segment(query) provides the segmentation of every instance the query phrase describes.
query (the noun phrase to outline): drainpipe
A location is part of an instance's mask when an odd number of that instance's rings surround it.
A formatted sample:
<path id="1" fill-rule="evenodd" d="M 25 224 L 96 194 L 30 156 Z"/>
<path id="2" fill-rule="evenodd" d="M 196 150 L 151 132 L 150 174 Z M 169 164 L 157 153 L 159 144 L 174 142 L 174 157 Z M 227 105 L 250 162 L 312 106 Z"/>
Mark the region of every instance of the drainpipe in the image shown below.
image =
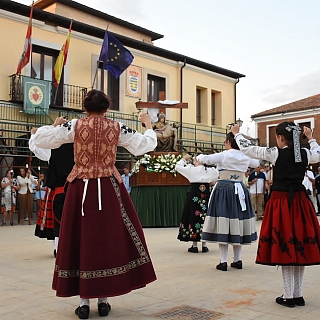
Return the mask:
<path id="1" fill-rule="evenodd" d="M 235 101 L 234 106 L 235 122 L 235 124 L 237 119 L 236 108 L 236 84 L 239 83 L 240 79 L 238 78 L 234 85 L 234 97 Z"/>
<path id="2" fill-rule="evenodd" d="M 183 100 L 183 69 L 186 65 L 186 58 L 184 58 L 184 63 L 180 70 L 180 101 L 182 104 Z M 180 131 L 179 137 L 181 143 L 182 141 L 182 122 L 183 118 L 182 117 L 182 108 L 180 108 Z"/>

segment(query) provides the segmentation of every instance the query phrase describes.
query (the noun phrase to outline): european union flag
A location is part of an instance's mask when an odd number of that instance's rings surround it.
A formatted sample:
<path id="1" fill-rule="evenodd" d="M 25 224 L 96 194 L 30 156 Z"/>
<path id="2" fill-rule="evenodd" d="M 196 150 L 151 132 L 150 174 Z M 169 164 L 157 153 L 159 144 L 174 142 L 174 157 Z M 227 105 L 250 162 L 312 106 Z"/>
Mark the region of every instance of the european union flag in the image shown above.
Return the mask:
<path id="1" fill-rule="evenodd" d="M 103 68 L 109 71 L 113 74 L 115 78 L 118 78 L 121 74 L 132 62 L 134 58 L 130 51 L 125 48 L 122 44 L 107 31 L 106 31 L 100 54 L 99 61 L 101 61 L 103 65 Z"/>

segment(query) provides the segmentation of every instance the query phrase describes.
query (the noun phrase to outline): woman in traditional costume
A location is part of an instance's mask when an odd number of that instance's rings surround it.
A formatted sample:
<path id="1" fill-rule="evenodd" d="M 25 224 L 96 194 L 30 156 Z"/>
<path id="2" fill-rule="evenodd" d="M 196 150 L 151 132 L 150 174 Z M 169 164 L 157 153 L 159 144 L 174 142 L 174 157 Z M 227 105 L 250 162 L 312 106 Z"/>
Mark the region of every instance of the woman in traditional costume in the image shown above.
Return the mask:
<path id="1" fill-rule="evenodd" d="M 249 191 L 243 183 L 243 178 L 248 167 L 257 167 L 260 161 L 251 159 L 243 154 L 239 149 L 234 139 L 234 135 L 231 132 L 226 135 L 225 146 L 226 150 L 220 153 L 209 155 L 198 155 L 197 160 L 201 163 L 212 165 L 216 165 L 220 173 L 219 180 L 215 185 L 211 194 L 209 202 L 209 206 L 205 220 L 202 233 L 202 241 L 215 242 L 219 244 L 220 262 L 215 268 L 222 271 L 227 271 L 228 265 L 228 245 L 232 244 L 234 256 L 230 267 L 238 269 L 242 269 L 242 259 L 241 257 L 242 245 L 249 244 L 257 240 L 257 235 L 255 225 L 255 218 L 252 207 Z"/>
<path id="2" fill-rule="evenodd" d="M 311 149 L 319 148 L 311 133 L 310 128 L 304 127 L 304 132 L 310 143 L 311 150 L 300 148 L 299 138 L 301 129 L 292 122 L 282 122 L 276 128 L 276 135 L 277 147 L 270 148 L 254 146 L 239 133 L 239 128 L 236 124 L 231 129 L 242 152 L 249 156 L 272 163 L 273 167 L 273 183 L 271 189 L 271 195 L 266 205 L 260 233 L 256 261 L 259 264 L 282 267 L 284 294 L 276 299 L 277 303 L 286 307 L 305 306 L 305 301 L 302 294 L 302 285 L 305 266 L 320 264 L 320 228 L 314 207 L 307 194 L 302 182 L 304 178 L 306 166 L 310 163 L 316 163 L 320 161 L 320 155 Z"/>
<path id="3" fill-rule="evenodd" d="M 45 126 L 38 129 L 34 136 L 34 141 L 37 147 L 46 148 L 56 148 L 65 143 L 74 142 L 74 158 L 75 164 L 67 179 L 65 200 L 60 230 L 59 247 L 57 254 L 52 287 L 58 297 L 66 297 L 80 295 L 80 306 L 74 311 L 80 319 L 88 319 L 90 310 L 89 305 L 89 299 L 98 297 L 98 310 L 100 316 L 107 316 L 111 308 L 107 301 L 107 297 L 122 295 L 156 280 L 155 274 L 140 222 L 130 197 L 115 166 L 117 146 L 125 147 L 129 152 L 138 155 L 154 150 L 157 144 L 156 134 L 152 129 L 150 115 L 141 113 L 140 119 L 147 129 L 143 135 L 116 121 L 103 117 L 109 106 L 109 100 L 103 92 L 96 90 L 90 90 L 84 98 L 84 107 L 87 113 L 86 118 L 67 121 L 62 117 L 57 118 L 52 126 Z"/>
<path id="4" fill-rule="evenodd" d="M 214 182 L 218 179 L 218 170 L 214 168 L 209 168 L 201 164 L 194 158 L 194 165 L 188 162 L 192 156 L 188 154 L 178 162 L 175 167 L 176 171 L 177 171 L 188 179 L 191 185 L 190 190 L 187 195 L 187 197 L 183 211 L 179 228 L 178 239 L 181 241 L 190 241 L 194 244 L 187 251 L 193 253 L 198 253 L 198 247 L 197 245 L 201 240 L 202 229 L 208 206 L 208 202 L 210 194 L 210 184 Z M 208 252 L 209 250 L 204 240 L 202 243 L 202 252 Z"/>
<path id="5" fill-rule="evenodd" d="M 62 144 L 59 148 L 51 149 L 53 150 L 47 149 L 37 148 L 33 142 L 34 135 L 37 130 L 36 128 L 31 130 L 31 137 L 29 141 L 29 149 L 41 160 L 49 162 L 46 183 L 47 187 L 46 188 L 45 195 L 42 201 L 40 213 L 39 213 L 35 230 L 35 236 L 42 238 L 46 238 L 49 240 L 53 240 L 54 248 L 53 253 L 55 257 L 58 249 L 59 236 L 61 219 L 65 196 L 64 186 L 66 182 L 68 175 L 71 171 L 74 165 L 74 156 L 73 143 Z"/>

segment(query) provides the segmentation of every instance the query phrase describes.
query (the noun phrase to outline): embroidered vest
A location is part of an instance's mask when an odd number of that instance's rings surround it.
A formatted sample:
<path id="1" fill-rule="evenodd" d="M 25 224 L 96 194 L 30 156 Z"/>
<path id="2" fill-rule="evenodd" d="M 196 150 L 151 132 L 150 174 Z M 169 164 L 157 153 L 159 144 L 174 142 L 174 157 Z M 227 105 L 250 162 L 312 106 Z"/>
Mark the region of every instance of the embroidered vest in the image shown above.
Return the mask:
<path id="1" fill-rule="evenodd" d="M 119 183 L 123 182 L 121 176 L 115 166 L 117 146 L 120 132 L 119 123 L 110 119 L 98 116 L 90 116 L 90 117 L 77 120 L 75 128 L 74 145 L 74 160 L 75 164 L 66 181 L 72 182 L 75 178 L 82 179 L 92 179 L 104 177 L 108 177 L 112 175 L 116 178 Z"/>

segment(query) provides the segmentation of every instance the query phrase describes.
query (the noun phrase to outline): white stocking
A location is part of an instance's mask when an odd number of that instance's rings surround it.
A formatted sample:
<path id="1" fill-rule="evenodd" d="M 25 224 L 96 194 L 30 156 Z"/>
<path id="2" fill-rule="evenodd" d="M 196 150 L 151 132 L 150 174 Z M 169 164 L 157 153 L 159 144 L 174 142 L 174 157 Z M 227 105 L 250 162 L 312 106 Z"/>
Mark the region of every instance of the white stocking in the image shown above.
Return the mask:
<path id="1" fill-rule="evenodd" d="M 202 241 L 202 248 L 207 246 L 205 241 Z"/>
<path id="2" fill-rule="evenodd" d="M 220 257 L 220 261 L 221 263 L 226 262 L 227 262 L 228 258 L 228 244 L 219 244 Z"/>
<path id="3" fill-rule="evenodd" d="M 105 298 L 98 298 L 98 305 L 101 303 L 107 303 L 107 297 L 103 297 Z"/>
<path id="4" fill-rule="evenodd" d="M 55 237 L 54 242 L 54 248 L 57 252 L 58 251 L 58 247 L 59 237 Z"/>
<path id="5" fill-rule="evenodd" d="M 240 245 L 233 245 L 234 261 L 235 262 L 240 261 L 241 259 L 241 252 L 242 246 Z"/>
<path id="6" fill-rule="evenodd" d="M 284 289 L 284 293 L 283 298 L 286 299 L 292 299 L 293 297 L 293 267 L 291 266 L 282 266 L 283 285 Z"/>
<path id="7" fill-rule="evenodd" d="M 85 305 L 89 306 L 90 304 L 90 303 L 89 299 L 86 299 L 80 298 L 80 307 L 84 305 Z"/>
<path id="8" fill-rule="evenodd" d="M 293 297 L 296 298 L 302 297 L 302 284 L 304 275 L 305 267 L 303 266 L 294 266 L 294 286 Z"/>
<path id="9" fill-rule="evenodd" d="M 193 246 L 192 244 L 193 247 L 197 247 L 197 242 L 193 242 Z"/>

